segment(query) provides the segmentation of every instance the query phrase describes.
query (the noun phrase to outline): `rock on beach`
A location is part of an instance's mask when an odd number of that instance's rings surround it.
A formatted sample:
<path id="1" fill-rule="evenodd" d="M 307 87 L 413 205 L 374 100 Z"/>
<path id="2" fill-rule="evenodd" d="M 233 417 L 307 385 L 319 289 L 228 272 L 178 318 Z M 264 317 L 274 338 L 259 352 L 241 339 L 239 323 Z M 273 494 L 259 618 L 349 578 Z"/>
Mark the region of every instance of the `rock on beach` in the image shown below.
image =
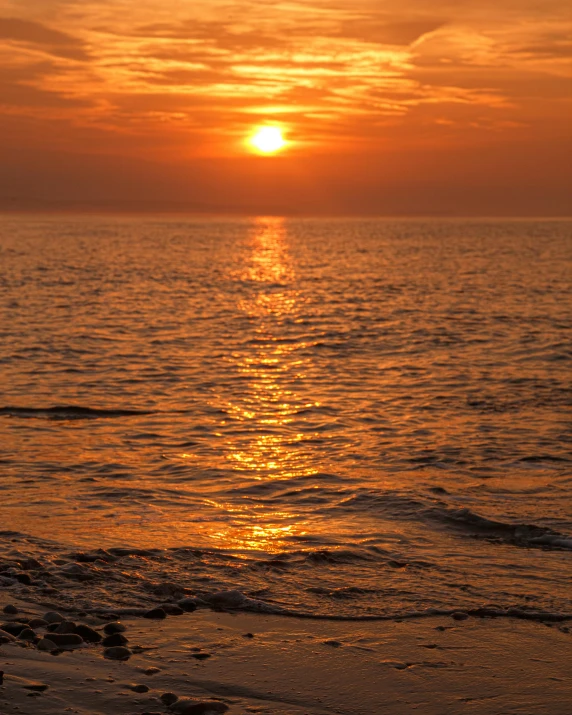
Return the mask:
<path id="1" fill-rule="evenodd" d="M 128 648 L 123 646 L 116 646 L 104 649 L 104 657 L 111 659 L 118 660 L 127 660 L 132 655 L 132 651 Z"/>
<path id="2" fill-rule="evenodd" d="M 143 616 L 148 619 L 165 619 L 167 616 L 166 611 L 161 608 L 155 608 L 148 611 Z"/>
<path id="3" fill-rule="evenodd" d="M 103 640 L 101 634 L 96 631 L 91 627 L 84 624 L 77 625 L 75 630 L 76 634 L 82 637 L 85 642 L 92 643 L 99 643 Z"/>
<path id="4" fill-rule="evenodd" d="M 61 648 L 76 648 L 81 646 L 84 642 L 81 636 L 73 633 L 47 633 L 44 639 L 50 640 Z"/>
<path id="5" fill-rule="evenodd" d="M 48 624 L 55 623 L 61 623 L 65 620 L 63 616 L 57 612 L 52 611 L 44 614 L 43 618 Z"/>
<path id="6" fill-rule="evenodd" d="M 119 622 L 112 622 L 106 624 L 103 629 L 107 635 L 112 635 L 116 633 L 122 633 L 126 631 L 125 625 Z"/>
<path id="7" fill-rule="evenodd" d="M 128 645 L 128 640 L 125 636 L 120 633 L 115 633 L 110 635 L 103 639 L 103 644 L 105 647 L 122 646 Z"/>

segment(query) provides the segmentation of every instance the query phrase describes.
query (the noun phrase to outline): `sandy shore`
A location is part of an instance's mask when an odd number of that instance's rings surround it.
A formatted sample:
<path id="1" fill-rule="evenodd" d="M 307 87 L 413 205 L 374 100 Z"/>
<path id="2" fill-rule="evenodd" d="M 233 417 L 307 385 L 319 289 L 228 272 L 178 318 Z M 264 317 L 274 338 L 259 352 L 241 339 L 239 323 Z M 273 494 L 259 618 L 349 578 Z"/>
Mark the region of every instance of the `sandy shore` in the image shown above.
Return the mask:
<path id="1" fill-rule="evenodd" d="M 0 668 L 5 674 L 0 690 L 0 712 L 24 715 L 78 713 L 85 715 L 128 715 L 171 712 L 159 697 L 166 693 L 210 703 L 221 712 L 226 704 L 230 715 L 323 715 L 328 714 L 357 715 L 424 713 L 439 715 L 458 713 L 490 715 L 570 715 L 572 696 L 572 636 L 567 625 L 547 625 L 519 620 L 470 618 L 461 622 L 445 616 L 400 622 L 329 622 L 239 613 L 235 614 L 201 610 L 164 620 L 122 619 L 131 649 L 137 651 L 126 662 L 108 660 L 100 643 L 53 655 L 17 640 L 0 645 Z M 2 620 L 42 616 L 41 607 L 17 603 L 20 613 Z M 75 617 L 76 622 L 90 623 L 96 630 L 103 626 L 105 619 Z M 204 705 L 186 712 L 209 712 Z M 133 686 L 144 686 L 148 692 L 136 693 Z"/>

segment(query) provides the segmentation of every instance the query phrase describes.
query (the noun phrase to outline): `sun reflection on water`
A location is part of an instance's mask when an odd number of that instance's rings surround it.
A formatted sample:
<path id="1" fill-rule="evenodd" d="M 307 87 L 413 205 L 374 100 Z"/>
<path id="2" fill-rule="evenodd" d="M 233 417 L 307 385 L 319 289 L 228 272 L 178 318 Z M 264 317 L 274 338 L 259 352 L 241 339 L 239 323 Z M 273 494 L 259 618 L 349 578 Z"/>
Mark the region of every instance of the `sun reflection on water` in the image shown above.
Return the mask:
<path id="1" fill-rule="evenodd" d="M 295 276 L 294 262 L 289 252 L 286 222 L 281 218 L 258 218 L 249 237 L 247 258 L 239 279 L 251 289 L 238 306 L 253 323 L 254 340 L 248 347 L 229 356 L 230 366 L 239 373 L 243 390 L 226 403 L 225 438 L 226 462 L 245 481 L 287 480 L 313 475 L 317 470 L 304 443 L 314 435 L 302 432 L 295 427 L 298 413 L 313 406 L 302 399 L 292 386 L 295 381 L 304 380 L 309 358 L 300 356 L 300 351 L 306 346 L 302 338 L 286 336 L 285 323 L 295 324 L 300 304 L 300 296 L 293 287 Z M 219 541 L 227 538 L 234 546 L 269 551 L 278 550 L 286 538 L 305 533 L 299 515 L 292 512 L 225 504 L 224 510 L 234 509 L 236 519 L 231 527 L 222 529 L 212 536 Z"/>

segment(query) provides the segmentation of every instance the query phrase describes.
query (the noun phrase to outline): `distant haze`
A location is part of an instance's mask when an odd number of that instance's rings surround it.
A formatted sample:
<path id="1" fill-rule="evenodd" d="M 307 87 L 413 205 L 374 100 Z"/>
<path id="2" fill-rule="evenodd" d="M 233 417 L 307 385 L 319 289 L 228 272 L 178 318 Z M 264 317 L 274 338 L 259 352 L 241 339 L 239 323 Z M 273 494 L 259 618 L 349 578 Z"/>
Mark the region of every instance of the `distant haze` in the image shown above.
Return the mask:
<path id="1" fill-rule="evenodd" d="M 553 0 L 484 0 L 477 2 L 438 0 L 311 0 L 284 2 L 269 0 L 31 0 L 0 0 L 0 210 L 30 211 L 61 210 L 160 211 L 299 214 L 470 215 L 557 216 L 572 214 L 571 60 L 572 56 L 570 4 Z M 255 127 L 267 123 L 280 125 L 290 145 L 280 156 L 261 157 L 249 152 L 245 140 Z"/>

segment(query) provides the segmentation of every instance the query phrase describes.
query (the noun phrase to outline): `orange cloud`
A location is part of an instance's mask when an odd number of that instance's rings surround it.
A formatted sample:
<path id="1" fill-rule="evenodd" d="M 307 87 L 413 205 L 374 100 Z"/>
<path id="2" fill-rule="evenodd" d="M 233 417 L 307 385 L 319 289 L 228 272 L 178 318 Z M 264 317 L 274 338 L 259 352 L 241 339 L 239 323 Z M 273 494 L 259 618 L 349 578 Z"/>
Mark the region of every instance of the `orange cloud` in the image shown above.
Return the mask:
<path id="1" fill-rule="evenodd" d="M 345 171 L 361 156 L 393 157 L 401 152 L 404 168 L 415 151 L 421 163 L 437 152 L 448 156 L 461 148 L 476 160 L 485 146 L 518 145 L 521 152 L 537 155 L 541 147 L 564 147 L 570 134 L 565 118 L 570 105 L 570 20 L 563 1 L 483 0 L 479 4 L 436 0 L 389 0 L 383 4 L 369 0 L 197 0 L 187 4 L 169 0 L 77 0 L 0 0 L 0 153 L 17 145 L 33 147 L 38 156 L 49 148 L 76 155 L 120 156 L 173 164 L 211 157 L 214 163 L 244 155 L 243 139 L 254 125 L 270 119 L 282 122 L 292 142 L 279 166 L 294 165 L 300 158 L 328 156 L 327 165 Z M 506 150 L 506 161 L 512 161 L 513 152 Z"/>

